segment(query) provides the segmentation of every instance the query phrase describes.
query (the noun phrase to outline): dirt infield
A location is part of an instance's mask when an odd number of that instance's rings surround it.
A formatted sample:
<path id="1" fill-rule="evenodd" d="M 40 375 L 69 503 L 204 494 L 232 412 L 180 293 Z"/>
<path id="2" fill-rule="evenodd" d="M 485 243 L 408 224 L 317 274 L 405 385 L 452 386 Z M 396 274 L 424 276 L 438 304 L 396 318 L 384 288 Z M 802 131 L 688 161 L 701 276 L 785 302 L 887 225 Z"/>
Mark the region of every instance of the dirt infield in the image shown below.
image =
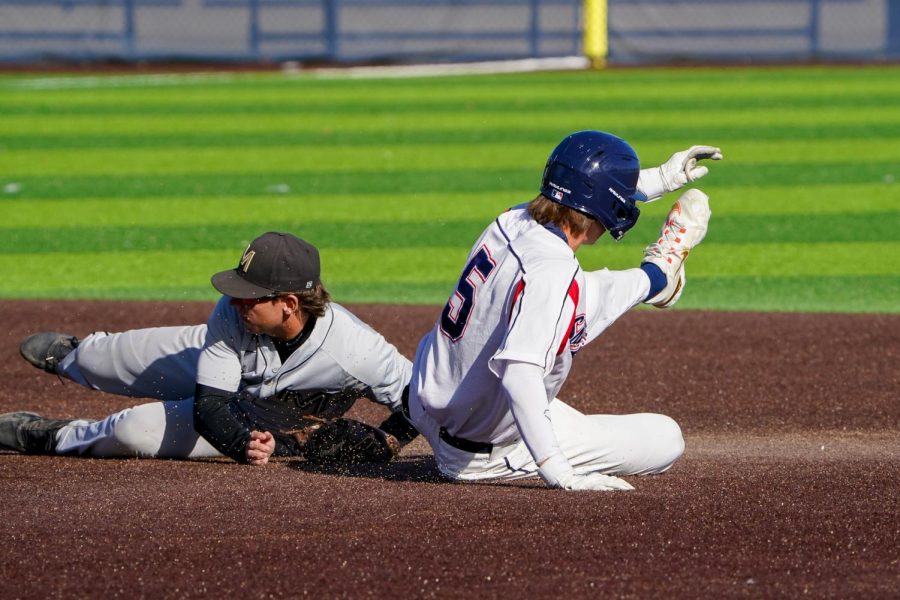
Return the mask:
<path id="1" fill-rule="evenodd" d="M 78 597 L 369 597 L 424 598 L 775 597 L 898 598 L 900 586 L 900 316 L 869 316 L 635 311 L 580 353 L 561 397 L 585 412 L 663 412 L 680 422 L 688 444 L 684 457 L 664 476 L 628 478 L 637 489 L 629 493 L 562 493 L 531 483 L 498 486 L 450 484 L 438 478 L 426 443 L 415 441 L 396 465 L 339 473 L 311 469 L 300 460 L 282 460 L 260 469 L 226 461 L 106 460 L 24 456 L 0 451 L 0 594 L 4 599 Z M 101 417 L 134 402 L 88 391 L 33 369 L 17 356 L 19 339 L 34 331 L 59 330 L 83 336 L 93 330 L 203 322 L 211 305 L 199 303 L 2 302 L 0 412 L 28 409 L 58 417 Z M 409 355 L 438 312 L 435 307 L 352 306 L 353 310 Z M 367 421 L 382 417 L 379 407 L 360 403 L 352 412 Z"/>

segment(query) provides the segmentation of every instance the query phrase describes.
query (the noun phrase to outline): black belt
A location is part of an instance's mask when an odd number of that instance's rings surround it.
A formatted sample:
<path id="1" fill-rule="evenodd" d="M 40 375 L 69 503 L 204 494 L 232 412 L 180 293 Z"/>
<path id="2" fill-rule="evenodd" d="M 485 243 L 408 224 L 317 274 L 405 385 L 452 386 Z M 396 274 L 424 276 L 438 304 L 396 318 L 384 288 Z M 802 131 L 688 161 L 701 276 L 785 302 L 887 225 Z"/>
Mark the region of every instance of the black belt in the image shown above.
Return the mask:
<path id="1" fill-rule="evenodd" d="M 402 413 L 407 420 L 411 421 L 409 406 L 409 385 L 404 387 L 401 396 L 401 407 Z"/>
<path id="2" fill-rule="evenodd" d="M 441 440 L 451 446 L 464 451 L 472 453 L 480 453 L 489 454 L 494 446 L 490 443 L 472 441 L 454 436 L 447 431 L 445 427 L 441 427 L 439 431 L 439 436 Z M 409 402 L 409 385 L 404 388 L 401 399 L 403 415 L 410 419 Z"/>
<path id="3" fill-rule="evenodd" d="M 451 435 L 444 427 L 441 427 L 439 433 L 440 439 L 449 445 L 456 448 L 467 452 L 489 454 L 494 446 L 490 443 L 473 441 Z"/>

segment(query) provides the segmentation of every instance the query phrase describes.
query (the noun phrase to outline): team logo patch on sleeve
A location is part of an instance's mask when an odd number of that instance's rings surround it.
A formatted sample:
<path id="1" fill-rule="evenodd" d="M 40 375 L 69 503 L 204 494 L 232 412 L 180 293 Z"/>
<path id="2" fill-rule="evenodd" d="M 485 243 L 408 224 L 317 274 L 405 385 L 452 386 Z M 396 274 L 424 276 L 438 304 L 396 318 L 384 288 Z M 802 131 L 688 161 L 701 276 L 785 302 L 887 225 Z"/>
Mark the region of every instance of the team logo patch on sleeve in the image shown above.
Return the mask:
<path id="1" fill-rule="evenodd" d="M 573 323 L 569 340 L 569 345 L 570 351 L 574 356 L 586 343 L 586 322 L 585 315 L 577 315 Z"/>
<path id="2" fill-rule="evenodd" d="M 562 339 L 557 352 L 557 356 L 561 355 L 565 350 L 567 341 L 571 352 L 574 355 L 586 342 L 584 341 L 585 315 L 573 312 L 571 320 L 566 334 Z M 580 292 L 578 282 L 573 279 L 570 284 L 567 294 L 568 298 L 572 303 L 576 312 L 579 305 Z"/>

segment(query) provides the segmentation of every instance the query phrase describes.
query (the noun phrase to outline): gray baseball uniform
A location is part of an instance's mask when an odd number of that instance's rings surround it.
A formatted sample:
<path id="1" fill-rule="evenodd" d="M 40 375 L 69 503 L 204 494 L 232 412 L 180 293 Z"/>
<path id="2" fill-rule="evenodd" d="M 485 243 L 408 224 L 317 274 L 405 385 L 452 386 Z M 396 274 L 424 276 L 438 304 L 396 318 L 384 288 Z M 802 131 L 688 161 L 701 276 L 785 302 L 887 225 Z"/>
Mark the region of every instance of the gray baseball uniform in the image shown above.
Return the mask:
<path id="1" fill-rule="evenodd" d="M 290 426 L 299 399 L 342 397 L 351 400 L 364 396 L 395 411 L 400 409 L 402 391 L 410 379 L 411 364 L 383 337 L 340 305 L 330 303 L 324 316 L 316 319 L 304 342 L 283 361 L 269 336 L 248 334 L 242 325 L 238 314 L 225 297 L 215 307 L 207 325 L 144 329 L 118 333 L 96 333 L 86 337 L 60 365 L 60 374 L 86 386 L 110 393 L 163 400 L 126 409 L 97 422 L 77 421 L 59 430 L 56 453 L 100 457 L 131 457 L 192 458 L 222 455 L 194 430 L 192 396 L 197 383 L 236 393 L 230 407 L 247 426 L 261 431 Z M 292 399 L 282 399 L 279 395 L 286 391 L 293 392 Z"/>

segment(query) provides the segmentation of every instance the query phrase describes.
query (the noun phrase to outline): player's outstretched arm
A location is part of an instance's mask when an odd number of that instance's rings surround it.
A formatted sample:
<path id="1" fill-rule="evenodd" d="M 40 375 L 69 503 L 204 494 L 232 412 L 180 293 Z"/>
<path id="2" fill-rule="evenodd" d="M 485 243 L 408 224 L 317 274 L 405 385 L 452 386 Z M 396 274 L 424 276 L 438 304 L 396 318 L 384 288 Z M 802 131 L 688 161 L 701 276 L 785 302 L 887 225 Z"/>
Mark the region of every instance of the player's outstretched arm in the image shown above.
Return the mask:
<path id="1" fill-rule="evenodd" d="M 699 189 L 690 189 L 683 194 L 673 206 L 663 223 L 658 241 L 645 248 L 643 264 L 653 264 L 665 275 L 666 285 L 661 291 L 644 301 L 660 308 L 669 308 L 681 297 L 686 280 L 684 263 L 692 249 L 702 241 L 706 234 L 711 213 L 709 206 L 709 197 Z"/>
<path id="2" fill-rule="evenodd" d="M 195 430 L 214 447 L 223 454 L 242 464 L 246 464 L 249 457 L 247 448 L 252 439 L 252 433 L 232 412 L 228 407 L 232 392 L 198 384 L 195 393 L 193 411 Z"/>
<path id="3" fill-rule="evenodd" d="M 676 191 L 688 183 L 704 177 L 708 172 L 707 166 L 699 164 L 699 160 L 721 160 L 723 155 L 720 149 L 716 147 L 703 145 L 697 145 L 676 153 L 660 166 L 641 170 L 636 188 L 647 196 L 647 202 L 655 201 L 668 192 Z"/>
<path id="4" fill-rule="evenodd" d="M 522 438 L 538 465 L 540 477 L 549 487 L 571 491 L 580 490 L 608 491 L 633 489 L 631 485 L 619 478 L 596 473 L 576 474 L 560 448 L 549 417 L 548 402 L 542 378 L 542 369 L 534 364 L 520 362 L 507 362 L 502 377 L 502 385 L 509 398 L 511 410 Z"/>

